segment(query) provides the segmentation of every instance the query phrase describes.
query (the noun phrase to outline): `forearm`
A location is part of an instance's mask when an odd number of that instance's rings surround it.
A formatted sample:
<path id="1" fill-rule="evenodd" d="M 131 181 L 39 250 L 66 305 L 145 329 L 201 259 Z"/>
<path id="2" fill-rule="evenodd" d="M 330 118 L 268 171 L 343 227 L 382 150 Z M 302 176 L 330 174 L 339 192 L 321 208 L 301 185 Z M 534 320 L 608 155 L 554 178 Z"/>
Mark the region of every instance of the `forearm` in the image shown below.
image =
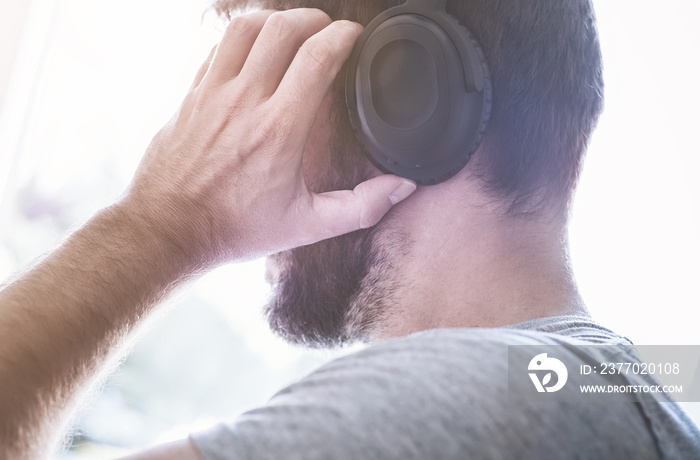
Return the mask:
<path id="1" fill-rule="evenodd" d="M 179 248 L 153 231 L 151 225 L 137 221 L 134 216 L 118 205 L 101 212 L 67 239 L 58 249 L 0 292 L 0 445 L 5 459 L 38 458 L 53 446 L 80 394 L 108 364 L 130 330 L 174 287 L 197 268 L 188 265 Z"/>
<path id="2" fill-rule="evenodd" d="M 37 459 L 51 447 L 82 391 L 107 363 L 128 333 L 166 295 L 184 280 L 214 265 L 259 257 L 375 225 L 388 210 L 415 190 L 415 184 L 396 176 L 378 174 L 349 190 L 331 190 L 313 194 L 306 185 L 303 160 L 307 143 L 316 144 L 325 138 L 308 141 L 320 110 L 339 71 L 361 31 L 360 25 L 332 20 L 319 10 L 302 9 L 282 12 L 259 11 L 232 20 L 219 47 L 203 65 L 174 119 L 153 139 L 122 202 L 100 213 L 33 269 L 0 292 L 0 452 L 6 459 Z M 325 150 L 310 149 L 309 156 L 326 155 Z"/>

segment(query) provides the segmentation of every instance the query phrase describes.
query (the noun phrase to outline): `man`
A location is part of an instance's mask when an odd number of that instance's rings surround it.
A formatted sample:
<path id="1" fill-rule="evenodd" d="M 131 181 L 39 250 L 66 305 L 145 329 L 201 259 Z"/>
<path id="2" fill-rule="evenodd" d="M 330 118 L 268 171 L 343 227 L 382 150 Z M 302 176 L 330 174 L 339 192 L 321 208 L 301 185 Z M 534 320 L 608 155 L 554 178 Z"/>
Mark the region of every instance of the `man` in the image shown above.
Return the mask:
<path id="1" fill-rule="evenodd" d="M 321 7 L 280 12 L 260 11 L 233 19 L 218 47 L 203 66 L 176 116 L 154 139 L 123 199 L 98 214 L 54 252 L 0 293 L 0 376 L 0 439 L 5 459 L 39 458 L 50 449 L 84 388 L 114 360 L 127 333 L 175 287 L 219 264 L 272 254 L 268 274 L 278 294 L 267 309 L 272 328 L 293 342 L 324 346 L 360 339 L 377 345 L 327 366 L 277 395 L 268 406 L 244 415 L 238 422 L 144 454 L 135 458 L 544 458 L 577 456 L 591 458 L 691 458 L 699 453 L 698 432 L 675 406 L 657 404 L 584 405 L 568 402 L 507 401 L 507 345 L 554 344 L 571 351 L 586 343 L 626 344 L 624 339 L 591 322 L 576 289 L 566 255 L 566 212 L 584 149 L 601 107 L 600 57 L 590 4 L 586 1 L 451 1 L 447 10 L 466 24 L 481 44 L 493 74 L 494 110 L 483 144 L 465 169 L 444 184 L 416 189 L 414 182 L 381 173 L 365 159 L 351 133 L 338 88 L 330 89 L 362 28 L 350 21 L 364 23 L 395 2 L 271 2 L 270 8 Z M 236 9 L 238 2 L 219 2 L 221 12 Z"/>

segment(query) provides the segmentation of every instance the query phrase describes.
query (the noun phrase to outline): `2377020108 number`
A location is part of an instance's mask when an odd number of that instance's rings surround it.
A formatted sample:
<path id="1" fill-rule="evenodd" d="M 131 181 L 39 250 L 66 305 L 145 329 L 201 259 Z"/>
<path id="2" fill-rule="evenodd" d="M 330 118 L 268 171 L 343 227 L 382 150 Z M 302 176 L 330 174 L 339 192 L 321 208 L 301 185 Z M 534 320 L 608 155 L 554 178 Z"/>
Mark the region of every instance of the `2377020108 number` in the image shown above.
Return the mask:
<path id="1" fill-rule="evenodd" d="M 679 363 L 636 363 L 600 363 L 600 374 L 605 374 L 609 375 L 618 374 L 655 375 L 676 375 L 680 374 L 680 367 Z"/>

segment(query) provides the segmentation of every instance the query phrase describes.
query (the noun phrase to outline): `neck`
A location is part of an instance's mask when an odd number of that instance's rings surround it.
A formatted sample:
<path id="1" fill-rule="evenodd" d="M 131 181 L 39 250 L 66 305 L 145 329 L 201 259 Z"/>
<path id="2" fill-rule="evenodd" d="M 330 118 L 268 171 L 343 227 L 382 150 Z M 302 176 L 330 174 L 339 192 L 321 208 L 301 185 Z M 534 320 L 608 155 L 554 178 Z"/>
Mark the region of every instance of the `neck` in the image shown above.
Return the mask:
<path id="1" fill-rule="evenodd" d="M 382 340 L 433 328 L 497 327 L 543 317 L 565 315 L 589 316 L 575 284 L 569 261 L 566 227 L 562 219 L 544 220 L 504 217 L 485 202 L 467 201 L 446 205 L 437 190 L 423 188 L 416 193 L 409 204 L 396 210 L 378 236 L 378 244 L 396 246 L 396 241 L 403 241 L 401 251 L 391 251 L 390 269 L 394 272 L 390 300 L 383 307 L 385 313 L 372 334 L 371 340 Z"/>

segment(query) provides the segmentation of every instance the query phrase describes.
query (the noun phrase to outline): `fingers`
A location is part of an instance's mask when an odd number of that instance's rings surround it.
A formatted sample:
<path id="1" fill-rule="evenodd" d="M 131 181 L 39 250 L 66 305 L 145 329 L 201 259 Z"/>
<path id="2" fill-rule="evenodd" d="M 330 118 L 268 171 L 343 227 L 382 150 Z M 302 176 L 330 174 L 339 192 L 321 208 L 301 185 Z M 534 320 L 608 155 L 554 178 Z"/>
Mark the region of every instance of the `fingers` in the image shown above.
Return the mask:
<path id="1" fill-rule="evenodd" d="M 273 103 L 286 107 L 294 108 L 300 119 L 313 119 L 318 111 L 324 98 L 343 64 L 348 58 L 357 39 L 363 30 L 359 24 L 347 21 L 336 21 L 307 40 L 299 50 L 275 93 L 271 99 Z"/>
<path id="2" fill-rule="evenodd" d="M 199 85 L 209 69 L 211 63 L 214 55 L 215 55 L 218 45 L 213 47 L 204 63 L 201 65 L 194 79 L 190 89 L 196 88 Z"/>
<path id="3" fill-rule="evenodd" d="M 415 182 L 393 175 L 381 175 L 360 184 L 352 191 L 337 191 L 314 195 L 313 200 L 313 211 L 311 215 L 313 222 L 313 228 L 318 229 L 318 234 L 310 235 L 315 241 L 336 236 L 376 225 L 383 216 L 396 204 L 402 201 L 413 193 L 416 189 Z"/>
<path id="4" fill-rule="evenodd" d="M 195 79 L 193 87 L 198 86 L 204 78 L 214 84 L 225 83 L 237 76 L 244 77 L 241 84 L 246 86 L 248 97 L 260 99 L 269 97 L 276 93 L 284 93 L 289 89 L 294 91 L 278 102 L 292 104 L 309 105 L 309 113 L 316 113 L 335 76 L 349 55 L 355 42 L 362 30 L 361 25 L 346 21 L 333 21 L 323 12 L 316 9 L 293 9 L 284 11 L 261 11 L 234 18 L 229 25 L 219 45 L 202 66 Z M 315 96 L 308 102 L 307 95 Z"/>
<path id="5" fill-rule="evenodd" d="M 256 83 L 251 89 L 261 97 L 269 97 L 274 93 L 292 61 L 305 41 L 331 24 L 331 20 L 324 12 L 314 9 L 294 9 L 285 11 L 276 12 L 269 17 L 253 46 L 241 72 L 241 76 L 249 78 Z"/>
<path id="6" fill-rule="evenodd" d="M 186 181 L 190 190 L 206 190 L 192 198 L 193 203 L 203 201 L 210 190 L 220 190 L 230 184 L 234 203 L 241 203 L 241 209 L 226 208 L 217 222 L 210 216 L 212 230 L 208 234 L 228 238 L 234 233 L 221 229 L 246 228 L 246 222 L 268 222 L 288 224 L 289 234 L 271 234 L 269 242 L 260 237 L 265 231 L 245 236 L 242 241 L 224 242 L 251 253 L 286 248 L 317 241 L 375 225 L 394 204 L 402 200 L 416 189 L 415 183 L 390 175 L 377 177 L 358 185 L 353 191 L 337 191 L 318 195 L 310 194 L 303 177 L 302 159 L 309 134 L 326 95 L 361 32 L 361 26 L 347 21 L 332 22 L 325 13 L 311 8 L 278 12 L 259 12 L 233 19 L 215 52 L 202 66 L 194 81 L 195 90 L 190 93 L 179 114 L 175 128 L 186 133 L 172 136 L 172 143 L 178 148 L 159 148 L 154 152 L 180 152 L 184 164 L 199 168 L 197 186 L 187 170 L 178 181 L 169 178 L 169 183 Z M 220 178 L 222 173 L 234 176 L 213 188 L 210 183 L 212 177 Z M 182 137 L 195 139 L 182 148 Z M 253 155 L 257 161 L 244 161 Z M 266 206 L 253 206 L 263 200 Z"/>
<path id="7" fill-rule="evenodd" d="M 214 83 L 225 83 L 239 74 L 245 63 L 249 53 L 267 20 L 275 11 L 265 10 L 251 13 L 233 18 L 227 28 L 210 65 L 207 79 Z"/>

